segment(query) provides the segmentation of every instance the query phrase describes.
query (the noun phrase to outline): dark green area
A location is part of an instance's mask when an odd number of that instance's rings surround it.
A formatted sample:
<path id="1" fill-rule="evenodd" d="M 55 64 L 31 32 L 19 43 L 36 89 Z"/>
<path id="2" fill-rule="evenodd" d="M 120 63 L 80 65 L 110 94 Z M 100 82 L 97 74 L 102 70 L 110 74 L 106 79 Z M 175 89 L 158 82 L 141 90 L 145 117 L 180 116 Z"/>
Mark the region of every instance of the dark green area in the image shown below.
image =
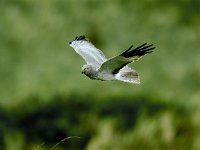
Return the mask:
<path id="1" fill-rule="evenodd" d="M 11 150 L 21 150 L 25 149 L 36 150 L 51 149 L 54 145 L 56 150 L 71 149 L 102 150 L 151 149 L 155 150 L 164 149 L 170 150 L 185 149 L 199 150 L 200 128 L 200 71 L 199 67 L 200 29 L 199 15 L 200 11 L 200 0 L 163 0 L 145 0 L 141 1 L 123 0 L 55 0 L 42 1 L 36 0 L 0 0 L 0 7 L 0 109 L 0 149 Z M 140 74 L 141 85 L 134 85 L 116 81 L 103 82 L 99 81 L 93 81 L 81 74 L 81 66 L 85 63 L 68 44 L 76 35 L 85 35 L 95 46 L 103 51 L 108 58 L 121 53 L 133 44 L 135 48 L 144 43 L 153 44 L 157 47 L 154 52 L 145 56 L 139 61 L 130 65 Z M 73 136 L 60 143 L 58 141 Z"/>
<path id="2" fill-rule="evenodd" d="M 142 120 L 154 119 L 158 118 L 169 111 L 174 118 L 173 123 L 175 127 L 174 128 L 174 135 L 173 140 L 168 146 L 165 140 L 162 136 L 162 129 L 158 129 L 154 139 L 152 141 L 156 140 L 155 146 L 159 148 L 168 149 L 169 147 L 173 149 L 179 149 L 183 146 L 174 143 L 184 143 L 185 138 L 181 138 L 184 136 L 191 137 L 186 140 L 192 141 L 192 138 L 198 135 L 195 131 L 195 127 L 192 123 L 190 116 L 193 112 L 188 111 L 186 107 L 180 106 L 175 103 L 167 103 L 167 104 L 155 99 L 149 100 L 149 97 L 136 97 L 134 101 L 131 97 L 112 97 L 112 100 L 101 102 L 94 99 L 88 99 L 88 97 L 79 97 L 73 96 L 68 99 L 61 96 L 57 96 L 52 99 L 52 103 L 39 104 L 38 98 L 30 98 L 28 103 L 24 104 L 5 113 L 5 111 L 1 109 L 1 125 L 2 133 L 1 141 L 3 141 L 3 135 L 9 134 L 15 134 L 20 131 L 26 144 L 22 145 L 25 150 L 30 148 L 31 143 L 44 143 L 42 149 L 53 147 L 58 142 L 65 138 L 73 135 L 81 138 L 73 138 L 60 144 L 59 147 L 65 149 L 86 149 L 91 139 L 98 135 L 99 124 L 100 124 L 106 120 L 112 120 L 112 130 L 114 131 L 113 138 L 118 134 L 123 137 L 132 130 L 136 130 L 138 125 L 138 120 L 140 120 L 142 114 Z M 137 135 L 133 142 L 120 143 L 125 147 L 142 149 L 139 147 L 147 148 L 152 145 L 141 140 Z M 192 143 L 186 145 L 185 149 L 191 148 Z M 181 121 L 174 119 L 181 117 Z M 1 142 L 3 150 L 5 145 Z M 136 143 L 135 140 L 139 140 Z"/>

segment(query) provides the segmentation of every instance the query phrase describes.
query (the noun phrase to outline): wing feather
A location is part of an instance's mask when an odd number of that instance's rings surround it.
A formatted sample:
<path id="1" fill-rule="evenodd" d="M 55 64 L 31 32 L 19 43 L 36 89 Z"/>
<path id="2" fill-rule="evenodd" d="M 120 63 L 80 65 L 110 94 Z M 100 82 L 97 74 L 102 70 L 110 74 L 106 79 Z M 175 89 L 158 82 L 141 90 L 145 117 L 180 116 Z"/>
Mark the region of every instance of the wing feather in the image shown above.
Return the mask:
<path id="1" fill-rule="evenodd" d="M 76 37 L 71 43 L 70 41 L 70 46 L 72 46 L 77 53 L 85 60 L 87 64 L 90 64 L 97 67 L 98 69 L 101 65 L 101 64 L 107 60 L 105 56 L 102 51 L 98 49 L 91 43 L 84 37 L 86 36 L 80 36 Z"/>
<path id="2" fill-rule="evenodd" d="M 154 44 L 149 45 L 148 46 L 146 42 L 145 44 L 143 44 L 134 49 L 132 49 L 133 47 L 133 45 L 132 45 L 125 51 L 119 55 L 107 60 L 107 61 L 102 64 L 99 70 L 99 72 L 103 72 L 105 71 L 113 74 L 117 74 L 119 71 L 121 69 L 128 64 L 132 62 L 136 61 L 143 56 L 148 53 L 154 52 L 152 50 L 156 47 L 152 47 L 153 45 Z"/>

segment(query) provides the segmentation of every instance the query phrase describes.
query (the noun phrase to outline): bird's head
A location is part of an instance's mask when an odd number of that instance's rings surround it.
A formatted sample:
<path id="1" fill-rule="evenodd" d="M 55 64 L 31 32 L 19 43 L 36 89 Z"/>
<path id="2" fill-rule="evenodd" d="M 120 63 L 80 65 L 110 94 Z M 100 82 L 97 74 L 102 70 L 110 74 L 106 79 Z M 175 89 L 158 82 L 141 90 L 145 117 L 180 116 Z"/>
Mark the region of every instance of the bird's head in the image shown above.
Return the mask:
<path id="1" fill-rule="evenodd" d="M 96 73 L 96 70 L 94 66 L 86 64 L 86 66 L 85 64 L 82 68 L 82 72 L 80 73 L 84 74 L 88 76 L 90 76 Z"/>
<path id="2" fill-rule="evenodd" d="M 81 73 L 86 75 L 90 74 L 91 70 L 92 70 L 92 66 L 90 65 L 84 65 L 82 68 L 82 69 Z"/>

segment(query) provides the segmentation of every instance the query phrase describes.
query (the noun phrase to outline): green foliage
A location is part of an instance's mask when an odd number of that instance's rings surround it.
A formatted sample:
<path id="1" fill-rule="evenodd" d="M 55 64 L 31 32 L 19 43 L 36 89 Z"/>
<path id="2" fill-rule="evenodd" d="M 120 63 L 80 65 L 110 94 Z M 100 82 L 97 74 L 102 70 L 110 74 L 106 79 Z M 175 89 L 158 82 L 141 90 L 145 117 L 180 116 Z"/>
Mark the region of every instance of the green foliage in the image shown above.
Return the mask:
<path id="1" fill-rule="evenodd" d="M 79 149 L 96 150 L 113 149 L 117 150 L 128 149 L 199 149 L 200 127 L 200 101 L 199 84 L 200 72 L 199 68 L 200 26 L 199 16 L 200 4 L 199 0 L 170 0 L 166 1 L 152 0 L 135 1 L 129 0 L 100 0 L 55 0 L 42 1 L 36 0 L 0 0 L 0 7 L 1 20 L 0 27 L 0 135 L 0 149 L 10 150 L 15 149 L 50 149 L 58 142 L 67 137 L 75 135 L 82 138 L 71 138 L 61 143 L 54 149 Z M 107 82 L 93 81 L 83 76 L 80 69 L 84 62 L 67 44 L 77 35 L 85 35 L 100 49 L 109 57 L 120 53 L 132 44 L 136 46 L 145 42 L 152 43 L 156 46 L 155 52 L 146 56 L 132 66 L 139 72 L 142 84 L 138 86 L 116 81 Z"/>
<path id="2" fill-rule="evenodd" d="M 73 96 L 68 99 L 60 96 L 53 97 L 52 103 L 48 103 L 38 104 L 38 99 L 34 98 L 30 98 L 28 102 L 9 111 L 6 114 L 2 115 L 2 120 L 4 131 L 2 135 L 5 143 L 2 143 L 2 148 L 7 149 L 14 149 L 11 147 L 20 147 L 24 149 L 33 149 L 39 146 L 43 149 L 49 149 L 54 146 L 58 142 L 68 137 L 75 136 L 75 137 L 60 143 L 57 147 L 63 149 L 128 149 L 136 148 L 137 149 L 144 149 L 148 148 L 153 149 L 181 149 L 184 144 L 184 149 L 190 149 L 195 145 L 194 140 L 200 134 L 197 130 L 197 127 L 191 116 L 195 111 L 188 111 L 186 107 L 180 107 L 180 105 L 176 103 L 166 104 L 157 100 L 146 97 L 135 97 L 134 100 L 129 97 L 112 97 L 103 100 L 103 102 L 87 97 L 75 97 Z M 186 144 L 184 141 L 190 141 Z"/>

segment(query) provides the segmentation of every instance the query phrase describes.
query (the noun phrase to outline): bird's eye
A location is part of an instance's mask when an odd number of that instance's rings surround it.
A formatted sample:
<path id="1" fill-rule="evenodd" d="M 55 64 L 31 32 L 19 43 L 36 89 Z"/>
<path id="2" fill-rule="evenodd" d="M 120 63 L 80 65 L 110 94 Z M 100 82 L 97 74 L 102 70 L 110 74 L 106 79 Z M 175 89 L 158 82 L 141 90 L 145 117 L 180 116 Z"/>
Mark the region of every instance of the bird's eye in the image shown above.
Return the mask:
<path id="1" fill-rule="evenodd" d="M 85 68 L 84 71 L 87 72 L 90 70 L 87 68 Z"/>

